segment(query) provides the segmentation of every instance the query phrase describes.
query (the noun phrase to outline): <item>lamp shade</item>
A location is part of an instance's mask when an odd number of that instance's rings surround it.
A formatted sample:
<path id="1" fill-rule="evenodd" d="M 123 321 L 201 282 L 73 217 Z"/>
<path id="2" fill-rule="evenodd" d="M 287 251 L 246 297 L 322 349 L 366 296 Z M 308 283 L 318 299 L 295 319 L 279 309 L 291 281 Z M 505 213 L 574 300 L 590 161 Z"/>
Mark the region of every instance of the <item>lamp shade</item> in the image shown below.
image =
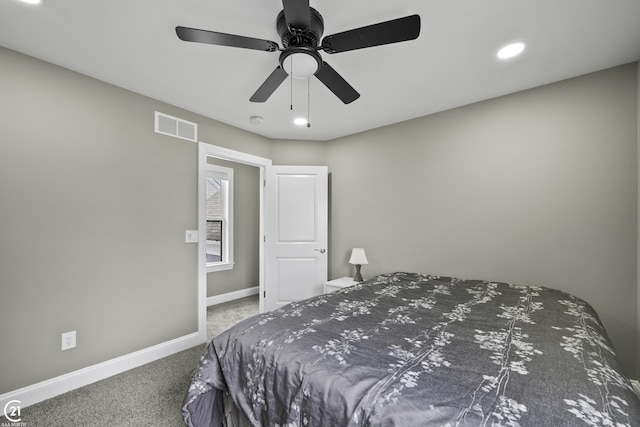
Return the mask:
<path id="1" fill-rule="evenodd" d="M 368 261 L 366 257 L 365 250 L 362 248 L 353 248 L 352 251 L 349 261 L 350 264 L 359 265 L 363 265 L 368 264 Z"/>

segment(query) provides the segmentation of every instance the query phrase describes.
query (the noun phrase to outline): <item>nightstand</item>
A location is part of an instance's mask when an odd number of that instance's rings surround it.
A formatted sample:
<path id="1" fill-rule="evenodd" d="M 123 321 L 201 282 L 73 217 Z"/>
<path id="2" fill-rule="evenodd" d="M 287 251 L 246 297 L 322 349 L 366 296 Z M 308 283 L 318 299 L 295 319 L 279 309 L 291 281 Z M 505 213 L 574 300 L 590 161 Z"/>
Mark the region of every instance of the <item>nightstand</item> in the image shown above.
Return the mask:
<path id="1" fill-rule="evenodd" d="M 324 283 L 324 294 L 330 293 L 339 289 L 345 288 L 362 282 L 354 281 L 353 277 L 342 277 L 337 279 L 331 280 Z"/>

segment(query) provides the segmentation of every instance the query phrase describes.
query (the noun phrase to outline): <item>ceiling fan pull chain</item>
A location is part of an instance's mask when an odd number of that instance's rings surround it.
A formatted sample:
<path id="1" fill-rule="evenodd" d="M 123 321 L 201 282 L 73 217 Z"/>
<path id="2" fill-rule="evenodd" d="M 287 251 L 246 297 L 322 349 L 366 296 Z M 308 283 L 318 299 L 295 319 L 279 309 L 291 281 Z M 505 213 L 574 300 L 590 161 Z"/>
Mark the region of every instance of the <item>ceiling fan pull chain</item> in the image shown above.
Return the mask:
<path id="1" fill-rule="evenodd" d="M 310 114 L 310 79 L 308 76 L 307 81 L 307 87 L 308 91 L 307 104 L 307 126 L 309 129 L 311 125 Z"/>
<path id="2" fill-rule="evenodd" d="M 293 57 L 290 58 L 291 64 L 291 75 L 289 76 L 290 82 L 290 110 L 293 111 L 293 72 L 294 66 Z"/>

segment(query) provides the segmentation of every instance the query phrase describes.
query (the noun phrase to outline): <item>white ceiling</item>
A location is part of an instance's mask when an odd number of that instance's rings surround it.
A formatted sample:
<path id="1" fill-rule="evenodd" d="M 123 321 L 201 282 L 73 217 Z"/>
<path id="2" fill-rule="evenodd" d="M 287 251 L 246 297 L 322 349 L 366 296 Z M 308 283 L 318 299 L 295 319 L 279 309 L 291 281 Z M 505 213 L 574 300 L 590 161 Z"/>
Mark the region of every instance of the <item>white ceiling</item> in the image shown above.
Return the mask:
<path id="1" fill-rule="evenodd" d="M 319 81 L 312 77 L 308 104 L 306 80 L 285 81 L 264 105 L 249 102 L 249 98 L 278 64 L 278 53 L 183 42 L 174 33 L 177 25 L 255 37 L 280 42 L 274 23 L 282 6 L 281 0 L 247 0 L 229 1 L 201 0 L 46 0 L 43 6 L 33 6 L 14 0 L 1 0 L 0 5 L 0 45 L 24 53 L 257 134 L 276 139 L 328 140 L 618 65 L 640 59 L 640 0 L 428 0 L 376 1 L 370 0 L 310 0 L 325 19 L 325 35 L 417 13 L 422 17 L 422 29 L 418 40 L 331 55 L 322 52 L 322 57 L 362 95 L 357 101 L 345 106 Z M 528 50 L 516 59 L 501 61 L 494 56 L 498 48 L 511 41 L 526 41 Z M 292 122 L 294 115 L 306 116 L 309 105 L 311 128 L 295 126 Z M 265 118 L 262 124 L 252 124 L 248 118 L 255 115 Z"/>

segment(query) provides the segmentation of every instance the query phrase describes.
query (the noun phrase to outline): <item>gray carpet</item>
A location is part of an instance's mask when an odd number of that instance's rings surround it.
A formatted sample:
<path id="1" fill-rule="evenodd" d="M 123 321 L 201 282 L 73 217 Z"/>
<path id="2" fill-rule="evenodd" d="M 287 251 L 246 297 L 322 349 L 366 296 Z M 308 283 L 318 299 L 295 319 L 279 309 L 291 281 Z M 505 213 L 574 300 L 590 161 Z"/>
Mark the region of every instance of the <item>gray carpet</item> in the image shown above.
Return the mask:
<path id="1" fill-rule="evenodd" d="M 205 345 L 201 345 L 67 393 L 22 409 L 21 413 L 22 421 L 26 427 L 128 426 L 173 427 L 184 426 L 181 415 L 180 408 L 191 379 L 192 373 L 204 351 Z M 245 318 L 258 313 L 258 296 L 256 295 L 207 308 L 207 336 L 209 340 Z M 7 422 L 6 418 L 0 416 L 0 426 Z"/>
<path id="2" fill-rule="evenodd" d="M 225 330 L 239 322 L 249 317 L 258 313 L 258 295 L 243 298 L 207 308 L 207 333 L 208 341 Z"/>

